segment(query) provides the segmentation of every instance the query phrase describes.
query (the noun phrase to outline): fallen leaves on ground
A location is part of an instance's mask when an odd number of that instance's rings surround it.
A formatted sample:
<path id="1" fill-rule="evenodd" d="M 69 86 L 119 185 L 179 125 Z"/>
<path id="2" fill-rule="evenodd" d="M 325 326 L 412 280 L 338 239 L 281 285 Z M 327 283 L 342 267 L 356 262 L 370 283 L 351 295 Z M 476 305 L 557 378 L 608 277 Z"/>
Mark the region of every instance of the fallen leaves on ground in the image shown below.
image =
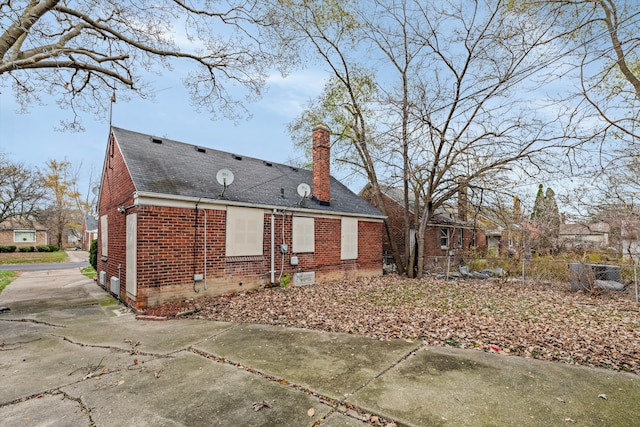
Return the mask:
<path id="1" fill-rule="evenodd" d="M 525 357 L 640 373 L 640 307 L 628 292 L 611 292 L 595 295 L 569 291 L 569 284 L 551 283 L 526 285 L 502 280 L 452 281 L 430 278 L 408 279 L 391 276 L 283 289 L 275 288 L 237 294 L 188 300 L 149 309 L 146 314 L 170 316 L 193 309 L 188 318 L 287 326 L 362 335 L 383 340 L 398 339 L 423 339 L 427 345 L 480 349 Z"/>

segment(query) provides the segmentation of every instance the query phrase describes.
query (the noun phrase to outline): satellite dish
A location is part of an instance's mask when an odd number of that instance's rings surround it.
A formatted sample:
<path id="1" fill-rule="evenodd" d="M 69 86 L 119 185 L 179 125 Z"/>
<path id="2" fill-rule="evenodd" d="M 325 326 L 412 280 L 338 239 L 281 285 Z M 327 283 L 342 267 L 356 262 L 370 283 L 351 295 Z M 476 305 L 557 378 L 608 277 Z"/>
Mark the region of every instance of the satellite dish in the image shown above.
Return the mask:
<path id="1" fill-rule="evenodd" d="M 99 186 L 94 186 L 91 191 L 94 195 L 98 195 L 100 188 Z"/>
<path id="2" fill-rule="evenodd" d="M 310 195 L 311 193 L 311 189 L 309 185 L 305 183 L 300 183 L 297 188 L 297 192 L 300 196 L 304 198 Z"/>
<path id="3" fill-rule="evenodd" d="M 222 169 L 217 172 L 216 178 L 217 182 L 225 187 L 230 185 L 233 183 L 234 177 L 233 173 L 230 170 L 226 169 Z"/>

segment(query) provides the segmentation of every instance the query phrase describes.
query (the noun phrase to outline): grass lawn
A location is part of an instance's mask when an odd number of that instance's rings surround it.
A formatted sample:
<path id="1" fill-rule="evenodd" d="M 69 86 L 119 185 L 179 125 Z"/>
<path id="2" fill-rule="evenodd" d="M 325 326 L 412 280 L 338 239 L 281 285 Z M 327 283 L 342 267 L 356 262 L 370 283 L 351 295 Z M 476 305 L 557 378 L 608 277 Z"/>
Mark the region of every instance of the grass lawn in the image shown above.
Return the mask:
<path id="1" fill-rule="evenodd" d="M 11 282 L 17 278 L 17 273 L 12 271 L 0 271 L 0 294 L 6 286 L 8 286 Z"/>
<path id="2" fill-rule="evenodd" d="M 92 278 L 96 276 L 96 271 L 92 266 L 88 266 L 81 269 L 81 273 L 85 276 L 89 278 Z"/>
<path id="3" fill-rule="evenodd" d="M 64 251 L 59 251 L 57 252 L 24 252 L 4 253 L 0 253 L 0 264 L 13 264 L 38 263 L 65 262 L 68 258 L 68 254 Z"/>

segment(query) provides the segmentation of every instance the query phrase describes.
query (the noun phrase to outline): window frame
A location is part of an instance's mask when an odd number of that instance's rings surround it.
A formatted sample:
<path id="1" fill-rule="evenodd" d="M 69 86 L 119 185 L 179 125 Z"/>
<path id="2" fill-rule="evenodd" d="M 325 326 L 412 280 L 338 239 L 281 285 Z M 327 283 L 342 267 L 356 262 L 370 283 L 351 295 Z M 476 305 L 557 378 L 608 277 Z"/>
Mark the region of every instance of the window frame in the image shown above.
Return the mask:
<path id="1" fill-rule="evenodd" d="M 14 232 L 14 237 L 13 239 L 14 243 L 36 243 L 37 241 L 37 230 L 33 229 L 15 229 Z M 26 234 L 28 233 L 32 235 L 32 240 L 28 239 L 24 239 L 24 236 L 18 237 L 18 233 Z"/>
<path id="2" fill-rule="evenodd" d="M 440 248 L 443 249 L 449 249 L 450 239 L 450 229 L 446 227 L 441 227 L 440 230 L 440 237 L 439 235 L 440 241 Z M 443 245 L 443 240 L 445 243 L 445 245 Z"/>

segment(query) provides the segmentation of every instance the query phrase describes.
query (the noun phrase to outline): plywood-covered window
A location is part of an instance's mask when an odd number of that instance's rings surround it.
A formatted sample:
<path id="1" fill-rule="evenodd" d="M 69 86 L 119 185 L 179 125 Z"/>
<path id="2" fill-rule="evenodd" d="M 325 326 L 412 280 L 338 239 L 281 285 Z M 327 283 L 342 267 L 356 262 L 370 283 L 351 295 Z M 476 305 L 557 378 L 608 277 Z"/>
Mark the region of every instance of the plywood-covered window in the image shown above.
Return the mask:
<path id="1" fill-rule="evenodd" d="M 315 251 L 315 241 L 314 218 L 298 217 L 293 217 L 292 222 L 292 250 L 294 253 L 313 252 Z"/>
<path id="2" fill-rule="evenodd" d="M 226 257 L 241 256 L 257 256 L 263 254 L 263 240 L 264 220 L 263 211 L 258 209 L 235 207 L 230 207 L 227 209 L 226 232 Z"/>
<path id="3" fill-rule="evenodd" d="M 358 255 L 358 220 L 355 218 L 350 218 L 344 217 L 341 221 L 341 260 L 357 259 Z"/>
<path id="4" fill-rule="evenodd" d="M 101 257 L 108 257 L 108 215 L 104 215 L 100 217 L 100 221 L 101 251 Z"/>

